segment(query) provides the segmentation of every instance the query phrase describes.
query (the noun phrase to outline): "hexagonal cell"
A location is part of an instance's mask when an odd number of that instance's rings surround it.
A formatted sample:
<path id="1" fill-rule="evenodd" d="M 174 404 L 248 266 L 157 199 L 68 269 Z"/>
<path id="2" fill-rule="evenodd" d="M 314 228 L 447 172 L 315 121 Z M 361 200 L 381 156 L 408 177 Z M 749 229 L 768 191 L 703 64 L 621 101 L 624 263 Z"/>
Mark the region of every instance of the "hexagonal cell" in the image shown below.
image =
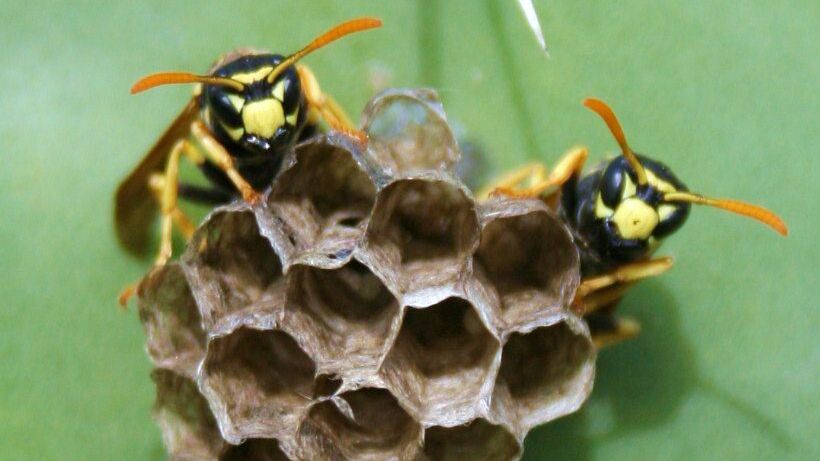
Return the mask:
<path id="1" fill-rule="evenodd" d="M 242 327 L 226 336 L 213 339 L 209 345 L 207 354 L 201 371 L 200 382 L 203 392 L 211 404 L 224 436 L 230 442 L 236 444 L 247 438 L 280 438 L 292 433 L 301 415 L 306 408 L 313 390 L 315 364 L 290 335 L 278 330 L 259 330 Z"/>
<path id="2" fill-rule="evenodd" d="M 388 387 L 393 390 L 420 420 L 426 424 L 452 425 L 463 423 L 473 418 L 481 400 L 489 400 L 493 377 L 498 365 L 499 343 L 487 330 L 469 302 L 463 299 L 452 297 L 430 307 L 420 309 L 410 308 L 406 311 L 400 331 L 392 348 L 385 359 L 380 373 Z"/>
<path id="3" fill-rule="evenodd" d="M 336 398 L 323 401 L 314 405 L 299 430 L 300 446 L 309 459 L 379 460 L 392 459 L 411 459 L 421 444 L 422 427 L 404 411 L 390 392 L 384 389 L 370 388 L 363 388 L 343 393 Z"/>
<path id="4" fill-rule="evenodd" d="M 382 167 L 394 176 L 405 175 L 414 171 L 435 170 L 440 171 L 450 169 L 459 159 L 458 146 L 447 122 L 445 113 L 437 95 L 432 89 L 388 89 L 371 99 L 362 115 L 363 130 L 368 133 L 371 145 L 370 154 L 377 158 Z"/>
<path id="5" fill-rule="evenodd" d="M 521 453 L 522 447 L 513 435 L 510 430 L 501 425 L 493 424 L 482 418 L 478 418 L 464 425 L 449 427 L 434 426 L 427 429 L 425 433 L 424 455 L 423 459 L 434 461 L 460 461 L 464 460 L 479 461 L 505 461 L 518 459 Z"/>
<path id="6" fill-rule="evenodd" d="M 482 206 L 483 226 L 480 245 L 475 257 L 477 278 L 488 281 L 496 289 L 503 322 L 510 327 L 517 328 L 534 321 L 545 321 L 548 311 L 559 311 L 571 302 L 580 279 L 578 255 L 569 233 L 563 224 L 538 202 L 517 200 L 492 202 Z"/>
<path id="7" fill-rule="evenodd" d="M 201 316 L 181 267 L 175 261 L 153 271 L 140 285 L 138 294 L 140 319 L 146 332 L 146 350 L 156 366 L 168 369 L 193 379 L 199 365 L 205 354 L 206 335 L 203 329 Z"/>
<path id="8" fill-rule="evenodd" d="M 332 134 L 315 138 L 300 145 L 286 161 L 286 165 L 276 180 L 267 201 L 268 208 L 283 221 L 285 230 L 297 252 L 317 251 L 317 247 L 329 247 L 320 251 L 333 254 L 333 248 L 350 248 L 361 235 L 364 222 L 369 215 L 375 199 L 376 188 L 370 176 L 370 168 L 361 157 L 358 145 L 342 134 Z"/>
<path id="9" fill-rule="evenodd" d="M 366 266 L 354 259 L 341 268 L 329 270 L 300 265 L 292 266 L 289 275 L 288 300 L 281 324 L 283 329 L 304 338 L 302 342 L 308 352 L 317 362 L 320 371 L 337 373 L 363 367 L 376 368 L 385 348 L 385 343 L 392 324 L 396 321 L 399 311 L 398 302 L 384 285 Z"/>
<path id="10" fill-rule="evenodd" d="M 230 446 L 219 458 L 220 461 L 292 461 L 282 450 L 277 440 L 273 439 L 249 439 L 240 445 Z"/>
<path id="11" fill-rule="evenodd" d="M 164 443 L 171 458 L 182 460 L 215 460 L 225 445 L 207 402 L 199 392 L 194 382 L 169 370 L 156 369 L 151 373 L 157 389 L 153 412 L 155 418 L 161 430 Z"/>
<path id="12" fill-rule="evenodd" d="M 504 414 L 511 415 L 524 433 L 530 428 L 575 411 L 586 399 L 591 389 L 594 376 L 595 351 L 584 323 L 573 316 L 551 326 L 540 327 L 528 333 L 513 333 L 503 349 L 500 369 L 496 381 L 493 403 Z"/>
<path id="13" fill-rule="evenodd" d="M 242 318 L 269 314 L 283 307 L 285 292 L 281 261 L 266 238 L 261 235 L 253 213 L 248 208 L 226 207 L 215 210 L 198 230 L 189 244 L 182 261 L 187 270 L 192 289 L 203 313 L 203 320 L 206 328 L 211 329 L 222 320 L 235 322 Z M 233 328 L 228 326 L 217 329 L 226 331 Z"/>
<path id="14" fill-rule="evenodd" d="M 383 275 L 388 284 L 398 285 L 393 288 L 405 294 L 418 290 L 440 289 L 448 285 L 454 285 L 460 278 L 478 238 L 478 223 L 473 201 L 468 192 L 455 181 L 445 176 L 430 176 L 395 181 L 380 192 L 367 231 L 367 250 L 376 265 L 387 268 Z"/>

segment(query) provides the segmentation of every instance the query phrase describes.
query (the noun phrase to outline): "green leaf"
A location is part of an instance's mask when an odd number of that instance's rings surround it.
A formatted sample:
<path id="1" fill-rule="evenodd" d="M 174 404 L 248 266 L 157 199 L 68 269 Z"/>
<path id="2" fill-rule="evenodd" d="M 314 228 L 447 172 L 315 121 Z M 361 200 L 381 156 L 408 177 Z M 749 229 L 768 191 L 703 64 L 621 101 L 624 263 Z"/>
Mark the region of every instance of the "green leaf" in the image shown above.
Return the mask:
<path id="1" fill-rule="evenodd" d="M 579 413 L 535 431 L 528 439 L 525 459 L 818 459 L 820 417 L 818 319 L 818 175 L 820 65 L 817 56 L 818 2 L 732 2 L 627 0 L 619 2 L 535 1 L 553 58 L 545 59 L 515 1 L 240 1 L 48 2 L 7 0 L 0 4 L 1 42 L 0 195 L 0 459 L 165 459 L 158 432 L 149 418 L 153 392 L 141 329 L 134 312 L 120 313 L 114 301 L 120 288 L 146 271 L 151 261 L 135 261 L 117 246 L 112 227 L 112 194 L 117 184 L 187 100 L 190 88 L 170 87 L 131 97 L 127 90 L 142 74 L 172 69 L 202 72 L 221 54 L 242 45 L 291 52 L 336 22 L 364 14 L 383 17 L 385 27 L 342 40 L 306 59 L 324 87 L 355 115 L 379 86 L 435 86 L 440 92 L 449 118 L 464 127 L 468 138 L 482 146 L 495 169 L 509 168 L 526 161 L 552 162 L 576 143 L 590 146 L 593 163 L 617 147 L 598 119 L 579 105 L 584 96 L 602 97 L 615 108 L 634 148 L 666 162 L 695 191 L 759 203 L 780 212 L 793 231 L 786 240 L 750 221 L 708 209 L 694 209 L 689 223 L 660 252 L 676 256 L 676 266 L 665 276 L 640 284 L 623 300 L 622 311 L 641 320 L 645 332 L 633 342 L 601 353 L 597 383 L 589 404 Z"/>

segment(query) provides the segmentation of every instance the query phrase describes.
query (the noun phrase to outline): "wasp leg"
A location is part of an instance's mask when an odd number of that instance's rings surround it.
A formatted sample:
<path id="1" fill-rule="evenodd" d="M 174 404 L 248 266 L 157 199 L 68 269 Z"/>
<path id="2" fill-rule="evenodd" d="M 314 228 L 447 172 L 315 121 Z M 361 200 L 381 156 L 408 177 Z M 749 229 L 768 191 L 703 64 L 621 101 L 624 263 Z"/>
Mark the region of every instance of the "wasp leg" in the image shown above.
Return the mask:
<path id="1" fill-rule="evenodd" d="M 530 167 L 531 174 L 523 177 L 513 182 L 519 172 L 514 172 L 508 177 L 491 186 L 489 196 L 498 195 L 503 195 L 518 198 L 539 198 L 554 189 L 556 190 L 573 176 L 580 173 L 588 156 L 588 151 L 584 148 L 576 148 L 565 154 L 548 175 L 544 172 L 544 167 Z M 524 179 L 528 179 L 526 187 L 517 187 Z"/>
<path id="2" fill-rule="evenodd" d="M 154 175 L 149 178 L 149 187 L 160 202 L 161 210 L 161 240 L 159 250 L 154 265 L 156 267 L 164 265 L 172 255 L 172 236 L 173 222 L 177 221 L 182 232 L 189 238 L 193 233 L 195 227 L 189 218 L 177 206 L 179 165 L 180 157 L 186 149 L 188 141 L 180 140 L 173 147 L 168 158 L 164 175 Z M 141 279 L 125 287 L 121 292 L 118 298 L 120 304 L 123 308 L 139 287 Z"/>
<path id="3" fill-rule="evenodd" d="M 628 290 L 634 283 L 621 283 L 606 287 L 590 293 L 584 296 L 576 296 L 571 308 L 579 315 L 588 315 L 594 313 L 600 309 L 611 305 L 619 300 Z"/>
<path id="4" fill-rule="evenodd" d="M 361 141 L 367 140 L 366 134 L 357 129 L 352 121 L 339 104 L 333 98 L 322 91 L 314 74 L 309 68 L 303 65 L 295 65 L 296 69 L 299 76 L 302 88 L 310 108 L 315 109 L 333 130 L 340 131 L 357 138 Z"/>
<path id="5" fill-rule="evenodd" d="M 216 187 L 204 187 L 192 184 L 184 183 L 179 183 L 179 197 L 189 202 L 212 206 L 217 206 L 226 204 L 232 201 L 236 195 Z"/>
<path id="6" fill-rule="evenodd" d="M 191 219 L 177 206 L 175 205 L 171 212 L 173 223 L 182 233 L 186 240 L 190 240 L 195 230 L 195 225 Z M 153 174 L 150 179 L 149 184 L 151 190 L 158 202 L 162 204 L 163 193 L 166 187 L 166 183 L 165 176 L 161 174 Z M 178 196 L 181 184 L 177 184 Z"/>
<path id="7" fill-rule="evenodd" d="M 628 318 L 619 318 L 609 315 L 597 315 L 595 314 L 584 318 L 589 324 L 591 332 L 593 344 L 599 349 L 633 338 L 640 333 L 640 326 L 635 320 Z"/>
<path id="8" fill-rule="evenodd" d="M 521 167 L 505 174 L 480 190 L 477 195 L 479 199 L 484 199 L 489 198 L 492 193 L 499 190 L 510 191 L 523 182 L 527 182 L 531 184 L 537 181 L 544 181 L 547 177 L 547 171 L 545 165 L 538 163 L 533 163 Z"/>
<path id="9" fill-rule="evenodd" d="M 231 156 L 217 140 L 215 140 L 201 121 L 195 121 L 191 126 L 191 133 L 203 149 L 206 156 L 219 168 L 226 174 L 242 196 L 245 201 L 249 203 L 258 203 L 261 199 L 261 195 L 243 178 L 235 167 Z"/>
<path id="10" fill-rule="evenodd" d="M 611 309 L 636 281 L 649 277 L 659 275 L 671 268 L 673 261 L 671 257 L 662 257 L 655 259 L 626 264 L 618 267 L 611 272 L 582 280 L 572 304 L 572 308 L 578 315 L 582 315 L 589 326 L 595 345 L 600 348 L 608 346 L 632 338 L 640 332 L 640 325 L 635 320 L 617 317 L 612 314 Z"/>
<path id="11" fill-rule="evenodd" d="M 653 276 L 659 275 L 671 268 L 673 261 L 672 257 L 663 257 L 654 259 L 625 264 L 616 268 L 611 272 L 582 280 L 582 281 L 576 292 L 576 301 L 582 300 L 591 293 L 616 284 L 621 284 L 634 281 Z"/>

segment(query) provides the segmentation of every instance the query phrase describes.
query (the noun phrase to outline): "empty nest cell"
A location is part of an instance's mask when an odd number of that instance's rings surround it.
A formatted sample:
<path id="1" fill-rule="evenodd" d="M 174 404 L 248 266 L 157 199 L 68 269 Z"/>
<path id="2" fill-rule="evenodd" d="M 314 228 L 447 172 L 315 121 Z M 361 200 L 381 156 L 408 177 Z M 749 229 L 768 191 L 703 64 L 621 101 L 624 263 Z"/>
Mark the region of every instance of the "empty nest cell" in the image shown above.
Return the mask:
<path id="1" fill-rule="evenodd" d="M 154 416 L 160 427 L 166 448 L 172 459 L 215 459 L 224 446 L 219 430 L 207 402 L 199 392 L 194 382 L 169 370 L 155 369 L 151 374 L 156 386 L 156 398 L 153 410 Z"/>
<path id="2" fill-rule="evenodd" d="M 470 419 L 477 406 L 477 402 L 489 392 L 489 378 L 492 374 L 499 343 L 488 331 L 469 302 L 463 299 L 453 297 L 423 309 L 410 308 L 406 311 L 398 337 L 384 362 L 382 371 L 385 381 L 392 390 L 403 397 L 422 421 L 438 424 L 456 424 Z"/>
<path id="3" fill-rule="evenodd" d="M 380 164 L 394 176 L 404 175 L 414 171 L 436 170 L 440 171 L 450 169 L 459 159 L 459 152 L 455 138 L 447 122 L 443 108 L 434 91 L 422 89 L 389 89 L 378 95 L 370 102 L 363 113 L 362 123 L 371 141 L 377 148 L 371 150 L 378 158 Z"/>
<path id="4" fill-rule="evenodd" d="M 353 152 L 353 144 L 340 141 L 341 135 L 319 137 L 300 145 L 295 152 L 295 158 L 290 160 L 291 166 L 280 173 L 268 198 L 268 207 L 283 220 L 285 231 L 298 251 L 310 250 L 317 246 L 322 246 L 322 240 L 355 239 L 362 235 L 359 227 L 369 215 L 375 199 L 376 188 L 362 163 L 358 162 L 359 155 Z"/>
<path id="5" fill-rule="evenodd" d="M 220 461 L 292 461 L 281 449 L 277 440 L 273 439 L 249 439 L 240 445 L 230 446 L 219 458 Z"/>
<path id="6" fill-rule="evenodd" d="M 203 391 L 211 403 L 224 435 L 229 442 L 237 443 L 246 438 L 274 438 L 291 432 L 313 392 L 315 364 L 289 334 L 275 330 L 259 330 L 243 327 L 226 336 L 213 339 L 209 346 L 201 374 Z"/>
<path id="7" fill-rule="evenodd" d="M 363 388 L 343 393 L 337 397 L 317 403 L 310 410 L 299 431 L 299 441 L 306 453 L 311 453 L 314 459 L 376 460 L 395 459 L 410 459 L 420 445 L 421 427 L 402 409 L 393 395 L 385 389 L 371 388 Z"/>
<path id="8" fill-rule="evenodd" d="M 147 335 L 146 344 L 148 353 L 155 366 L 172 370 L 193 379 L 200 362 L 204 356 L 206 336 L 202 326 L 201 316 L 181 267 L 175 262 L 164 265 L 152 272 L 140 285 L 139 296 L 139 316 Z"/>
<path id="9" fill-rule="evenodd" d="M 261 235 L 253 213 L 249 210 L 220 209 L 212 214 L 195 234 L 184 256 L 184 263 L 190 268 L 192 288 L 202 309 L 206 327 L 211 327 L 222 318 L 242 311 L 269 312 L 281 307 L 284 295 L 284 284 L 281 261 L 266 238 Z"/>
<path id="10" fill-rule="evenodd" d="M 588 336 L 574 330 L 564 321 L 550 326 L 538 328 L 528 333 L 513 333 L 503 348 L 501 364 L 496 383 L 494 404 L 506 405 L 508 413 L 516 415 L 519 422 L 528 429 L 569 413 L 578 408 L 588 395 L 592 384 L 594 360 L 594 350 Z"/>
<path id="11" fill-rule="evenodd" d="M 383 354 L 388 333 L 399 312 L 398 302 L 380 280 L 363 264 L 354 259 L 338 269 L 323 269 L 302 265 L 292 266 L 289 276 L 288 301 L 282 322 L 283 328 L 306 338 L 303 343 L 310 353 L 318 362 L 322 371 L 348 370 L 359 367 L 376 367 L 379 359 Z"/>
<path id="12" fill-rule="evenodd" d="M 473 201 L 460 187 L 444 178 L 416 178 L 395 181 L 380 192 L 367 233 L 369 241 L 369 251 L 398 274 L 401 292 L 410 292 L 420 288 L 427 288 L 455 283 L 459 278 L 478 239 L 478 224 Z"/>
<path id="13" fill-rule="evenodd" d="M 521 446 L 511 432 L 503 426 L 493 424 L 482 418 L 478 418 L 464 425 L 449 427 L 434 426 L 427 429 L 425 433 L 424 454 L 427 461 L 507 461 L 517 459 L 521 452 Z"/>
<path id="14" fill-rule="evenodd" d="M 535 210 L 524 214 L 494 218 L 485 224 L 476 256 L 476 263 L 484 277 L 494 286 L 498 293 L 503 318 L 508 325 L 518 326 L 544 316 L 550 310 L 561 309 L 570 302 L 578 283 L 578 258 L 570 237 L 563 225 L 545 210 Z"/>

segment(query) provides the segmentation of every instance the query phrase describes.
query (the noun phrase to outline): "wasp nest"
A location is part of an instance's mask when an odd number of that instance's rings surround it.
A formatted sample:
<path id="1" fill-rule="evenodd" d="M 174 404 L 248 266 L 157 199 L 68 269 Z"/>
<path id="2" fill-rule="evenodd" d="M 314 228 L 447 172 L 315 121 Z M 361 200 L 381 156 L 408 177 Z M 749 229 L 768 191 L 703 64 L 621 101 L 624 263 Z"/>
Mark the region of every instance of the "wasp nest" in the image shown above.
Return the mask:
<path id="1" fill-rule="evenodd" d="M 524 436 L 533 427 L 576 410 L 590 393 L 594 369 L 594 352 L 586 325 L 567 309 L 579 282 L 579 259 L 566 228 L 541 202 L 505 199 L 477 204 L 470 191 L 451 175 L 459 151 L 435 95 L 427 91 L 391 90 L 375 98 L 364 111 L 363 125 L 370 138 L 366 147 L 346 136 L 333 133 L 308 140 L 286 156 L 281 173 L 258 206 L 238 203 L 215 209 L 197 231 L 179 262 L 167 264 L 148 275 L 139 288 L 140 315 L 148 336 L 147 350 L 156 368 L 153 377 L 157 387 L 155 413 L 172 459 L 251 460 L 384 460 L 508 460 L 520 457 Z"/>

